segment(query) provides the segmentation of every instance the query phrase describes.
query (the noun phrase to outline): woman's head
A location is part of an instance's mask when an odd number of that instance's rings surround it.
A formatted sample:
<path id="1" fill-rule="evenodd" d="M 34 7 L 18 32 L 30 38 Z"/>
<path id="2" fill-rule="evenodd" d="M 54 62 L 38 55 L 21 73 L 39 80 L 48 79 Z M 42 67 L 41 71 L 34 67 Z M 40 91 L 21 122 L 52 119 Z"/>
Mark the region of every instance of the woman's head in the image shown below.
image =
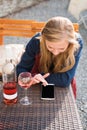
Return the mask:
<path id="1" fill-rule="evenodd" d="M 52 64 L 53 61 L 54 67 L 53 72 L 64 72 L 70 69 L 75 63 L 74 53 L 75 51 L 78 47 L 78 42 L 76 41 L 74 29 L 72 22 L 67 18 L 63 17 L 54 17 L 50 19 L 46 22 L 46 23 L 43 29 L 42 28 L 40 43 L 41 56 L 40 60 L 41 70 L 44 70 L 44 72 L 49 72 L 50 65 Z"/>
<path id="2" fill-rule="evenodd" d="M 44 40 L 47 40 L 53 42 L 57 42 L 63 40 L 65 40 L 70 41 L 70 40 L 75 38 L 74 32 L 74 28 L 72 23 L 68 18 L 62 17 L 54 17 L 50 19 L 49 19 L 45 25 L 42 31 L 42 36 Z"/>

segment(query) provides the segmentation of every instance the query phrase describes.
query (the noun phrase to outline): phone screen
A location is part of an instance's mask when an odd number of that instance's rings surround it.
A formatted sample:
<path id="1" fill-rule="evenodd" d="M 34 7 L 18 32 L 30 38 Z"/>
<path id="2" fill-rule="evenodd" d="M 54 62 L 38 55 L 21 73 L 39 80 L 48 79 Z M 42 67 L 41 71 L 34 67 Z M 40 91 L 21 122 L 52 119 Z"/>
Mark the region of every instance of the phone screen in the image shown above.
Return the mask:
<path id="1" fill-rule="evenodd" d="M 48 100 L 54 100 L 55 99 L 54 96 L 54 84 L 48 84 L 47 86 L 43 86 L 42 84 L 42 90 L 41 93 L 42 91 L 41 99 Z"/>

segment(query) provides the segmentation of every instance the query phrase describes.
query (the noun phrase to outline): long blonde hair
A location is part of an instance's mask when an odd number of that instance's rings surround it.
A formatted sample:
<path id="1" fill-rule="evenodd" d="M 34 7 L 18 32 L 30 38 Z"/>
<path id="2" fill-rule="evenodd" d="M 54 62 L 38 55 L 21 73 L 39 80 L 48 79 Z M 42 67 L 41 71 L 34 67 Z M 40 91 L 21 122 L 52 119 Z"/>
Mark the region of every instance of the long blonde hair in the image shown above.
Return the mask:
<path id="1" fill-rule="evenodd" d="M 73 25 L 71 21 L 67 18 L 63 17 L 54 17 L 50 19 L 49 18 L 48 22 L 47 22 L 42 30 L 40 40 L 40 61 L 39 68 L 40 72 L 42 72 L 46 73 L 52 71 L 53 73 L 62 72 L 66 72 L 66 71 L 71 69 L 74 66 L 75 62 L 75 58 L 74 54 L 75 52 L 79 47 L 79 45 L 76 39 Z M 68 42 L 69 42 L 68 48 L 63 52 L 59 54 L 56 56 L 55 56 L 48 50 L 47 49 L 45 41 L 47 40 L 53 42 L 61 41 L 61 40 L 65 38 L 66 37 Z M 50 69 L 51 65 L 53 66 L 51 71 Z"/>

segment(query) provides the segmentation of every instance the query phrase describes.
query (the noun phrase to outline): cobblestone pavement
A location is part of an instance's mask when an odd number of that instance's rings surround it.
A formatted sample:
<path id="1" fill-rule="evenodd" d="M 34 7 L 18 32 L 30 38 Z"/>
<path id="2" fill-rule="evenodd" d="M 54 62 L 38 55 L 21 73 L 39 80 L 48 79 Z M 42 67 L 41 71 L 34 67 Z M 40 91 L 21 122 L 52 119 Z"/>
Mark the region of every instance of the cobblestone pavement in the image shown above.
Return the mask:
<path id="1" fill-rule="evenodd" d="M 21 19 L 33 19 L 41 21 L 45 21 L 54 16 L 60 15 L 63 16 L 67 17 L 73 21 L 71 22 L 77 22 L 77 21 L 67 10 L 70 0 L 44 0 L 44 1 L 36 5 L 25 9 L 17 13 L 11 14 L 8 16 L 7 16 L 8 18 Z M 83 37 L 84 41 L 84 46 L 81 59 L 80 60 L 79 66 L 78 66 L 76 74 L 77 84 L 78 93 L 77 94 L 77 98 L 76 103 L 77 101 L 77 106 L 78 106 L 81 119 L 84 130 L 87 130 L 87 82 L 86 84 L 87 80 L 87 38 L 86 33 L 87 35 L 87 30 L 85 29 L 83 25 L 81 25 L 80 28 L 80 32 Z M 27 41 L 23 41 L 26 42 L 27 44 Z"/>

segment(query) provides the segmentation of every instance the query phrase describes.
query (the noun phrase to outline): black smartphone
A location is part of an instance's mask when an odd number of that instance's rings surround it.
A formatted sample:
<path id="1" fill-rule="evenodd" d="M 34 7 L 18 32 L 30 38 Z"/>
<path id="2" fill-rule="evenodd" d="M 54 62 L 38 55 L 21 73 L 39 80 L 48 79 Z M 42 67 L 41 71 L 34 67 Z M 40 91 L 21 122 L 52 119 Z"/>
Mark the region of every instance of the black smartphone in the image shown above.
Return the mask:
<path id="1" fill-rule="evenodd" d="M 49 84 L 46 86 L 40 85 L 42 86 L 41 89 L 41 99 L 46 100 L 54 100 L 55 99 L 54 94 L 54 84 Z"/>

